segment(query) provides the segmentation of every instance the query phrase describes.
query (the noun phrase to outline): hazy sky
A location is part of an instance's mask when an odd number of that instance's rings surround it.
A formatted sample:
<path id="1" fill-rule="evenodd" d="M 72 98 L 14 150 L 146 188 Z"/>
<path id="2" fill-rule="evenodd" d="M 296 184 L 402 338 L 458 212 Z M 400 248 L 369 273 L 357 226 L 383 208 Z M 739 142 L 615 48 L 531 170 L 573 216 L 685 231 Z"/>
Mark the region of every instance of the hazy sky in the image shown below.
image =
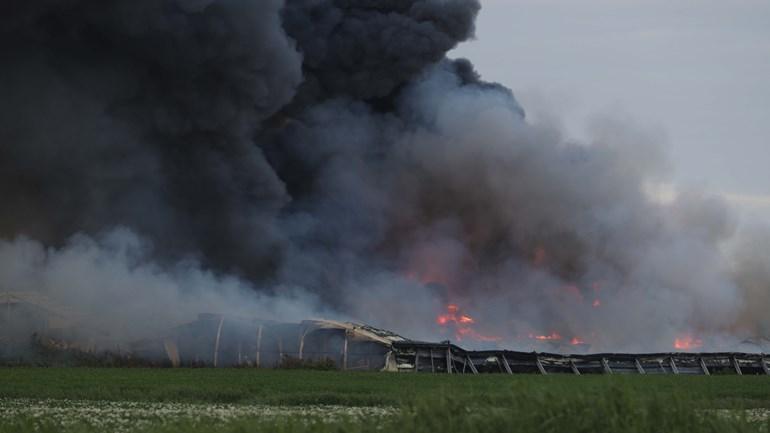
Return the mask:
<path id="1" fill-rule="evenodd" d="M 498 81 L 512 88 L 531 115 L 545 108 L 558 116 L 572 137 L 582 138 L 590 118 L 603 113 L 620 113 L 651 130 L 663 133 L 678 184 L 700 186 L 722 193 L 749 215 L 756 215 L 770 222 L 770 19 L 770 0 L 482 0 L 483 8 L 477 23 L 477 39 L 459 47 L 453 54 L 471 58 L 486 80 Z"/>

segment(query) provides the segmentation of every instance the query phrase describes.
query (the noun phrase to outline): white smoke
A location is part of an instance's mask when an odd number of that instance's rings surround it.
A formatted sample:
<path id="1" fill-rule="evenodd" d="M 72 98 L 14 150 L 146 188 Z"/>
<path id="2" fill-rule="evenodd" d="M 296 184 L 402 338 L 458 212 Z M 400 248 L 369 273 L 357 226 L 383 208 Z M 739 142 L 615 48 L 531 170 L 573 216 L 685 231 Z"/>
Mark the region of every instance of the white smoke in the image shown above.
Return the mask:
<path id="1" fill-rule="evenodd" d="M 45 304 L 57 309 L 51 313 L 64 316 L 68 327 L 98 333 L 102 338 L 121 344 L 144 338 L 156 338 L 168 334 L 172 327 L 195 319 L 199 313 L 215 313 L 269 320 L 296 321 L 324 315 L 314 296 L 297 289 L 285 289 L 274 295 L 257 292 L 250 283 L 232 276 L 220 275 L 205 269 L 193 260 L 181 261 L 170 266 L 154 264 L 151 243 L 125 228 L 117 228 L 97 238 L 76 234 L 62 248 L 48 248 L 36 241 L 23 237 L 10 240 L 0 240 L 0 292 L 27 293 L 44 296 Z"/>

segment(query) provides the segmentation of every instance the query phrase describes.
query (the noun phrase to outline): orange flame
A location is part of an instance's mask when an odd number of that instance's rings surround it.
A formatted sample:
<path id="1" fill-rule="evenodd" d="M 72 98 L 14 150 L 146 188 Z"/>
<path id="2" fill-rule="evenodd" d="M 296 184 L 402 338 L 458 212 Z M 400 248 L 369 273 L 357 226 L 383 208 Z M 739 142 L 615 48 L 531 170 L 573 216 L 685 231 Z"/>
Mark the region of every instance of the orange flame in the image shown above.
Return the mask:
<path id="1" fill-rule="evenodd" d="M 695 349 L 700 347 L 704 344 L 701 339 L 694 337 L 690 335 L 680 337 L 676 338 L 674 342 L 674 348 L 681 350 L 690 350 Z"/>
<path id="2" fill-rule="evenodd" d="M 561 341 L 566 339 L 559 333 L 554 331 L 549 334 L 545 335 L 541 335 L 529 334 L 529 338 L 540 341 Z M 570 345 L 579 345 L 586 344 L 586 341 L 582 338 L 577 336 L 573 336 L 568 341 Z"/>
<path id="3" fill-rule="evenodd" d="M 436 319 L 437 323 L 442 326 L 446 325 L 451 322 L 460 323 L 460 321 L 457 316 L 457 313 L 459 309 L 457 305 L 449 304 L 447 307 L 447 313 L 438 315 Z M 460 316 L 463 317 L 468 317 L 466 316 Z"/>
<path id="4" fill-rule="evenodd" d="M 453 325 L 455 332 L 455 337 L 458 341 L 462 341 L 465 338 L 481 341 L 500 341 L 502 337 L 482 335 L 469 326 L 477 322 L 471 316 L 459 313 L 460 309 L 456 304 L 449 304 L 447 307 L 447 313 L 439 314 L 436 319 L 437 324 L 444 326 Z"/>
<path id="5" fill-rule="evenodd" d="M 556 332 L 552 332 L 551 334 L 547 335 L 538 335 L 530 334 L 530 338 L 543 341 L 562 340 L 563 337 L 558 333 Z"/>

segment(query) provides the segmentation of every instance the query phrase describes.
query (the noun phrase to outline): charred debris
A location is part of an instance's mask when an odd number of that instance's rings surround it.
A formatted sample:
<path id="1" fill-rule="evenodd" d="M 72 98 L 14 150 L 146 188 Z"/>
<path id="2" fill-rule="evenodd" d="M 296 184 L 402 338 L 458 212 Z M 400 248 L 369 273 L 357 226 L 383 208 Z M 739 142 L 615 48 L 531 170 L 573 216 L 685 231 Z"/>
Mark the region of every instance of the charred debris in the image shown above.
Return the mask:
<path id="1" fill-rule="evenodd" d="M 109 357 L 123 361 L 117 364 L 144 365 L 219 367 L 260 367 L 267 368 L 321 365 L 343 370 L 465 374 L 497 373 L 502 374 L 677 374 L 708 375 L 715 374 L 770 375 L 770 359 L 763 354 L 737 353 L 670 353 L 636 354 L 613 353 L 568 355 L 552 353 L 499 350 L 466 350 L 448 341 L 436 343 L 411 340 L 388 331 L 361 324 L 328 320 L 308 320 L 297 323 L 287 323 L 215 314 L 200 314 L 196 320 L 174 327 L 160 337 L 119 344 L 97 331 L 80 329 L 77 314 L 52 304 L 45 297 L 24 293 L 0 293 L 0 361 L 6 364 L 21 364 L 30 359 L 30 343 L 49 354 L 65 352 L 78 354 L 77 359 L 89 359 L 84 355 Z"/>

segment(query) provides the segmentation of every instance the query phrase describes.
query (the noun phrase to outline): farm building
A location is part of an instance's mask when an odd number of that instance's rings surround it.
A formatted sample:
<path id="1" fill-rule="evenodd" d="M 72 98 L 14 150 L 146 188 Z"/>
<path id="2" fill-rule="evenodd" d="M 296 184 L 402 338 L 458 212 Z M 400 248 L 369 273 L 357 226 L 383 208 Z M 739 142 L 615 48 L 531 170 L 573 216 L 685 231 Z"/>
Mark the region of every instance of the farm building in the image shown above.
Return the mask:
<path id="1" fill-rule="evenodd" d="M 363 325 L 327 320 L 309 320 L 298 323 L 284 323 L 240 318 L 214 314 L 200 314 L 197 320 L 174 328 L 161 342 L 145 345 L 148 357 L 161 347 L 173 365 L 249 366 L 262 367 L 276 367 L 287 360 L 310 362 L 331 361 L 339 368 L 347 370 L 396 370 L 395 359 L 391 357 L 392 343 L 407 340 L 390 332 Z"/>
<path id="2" fill-rule="evenodd" d="M 162 346 L 164 352 L 173 365 L 188 365 L 277 367 L 288 360 L 309 362 L 330 360 L 340 369 L 351 370 L 461 374 L 499 373 L 506 374 L 702 374 L 770 374 L 770 360 L 761 354 L 728 353 L 581 354 L 577 355 L 501 350 L 469 351 L 447 341 L 438 343 L 409 340 L 391 332 L 360 324 L 323 320 L 308 320 L 297 324 L 241 319 L 211 314 L 201 314 L 196 321 L 178 327 L 161 343 L 156 343 L 156 350 Z"/>
<path id="3" fill-rule="evenodd" d="M 308 320 L 297 323 L 288 323 L 216 314 L 199 314 L 195 320 L 172 328 L 161 335 L 129 343 L 113 341 L 106 333 L 80 326 L 77 314 L 53 303 L 43 295 L 30 292 L 0 292 L 0 360 L 16 359 L 29 344 L 33 336 L 53 350 L 72 350 L 91 353 L 111 352 L 137 360 L 142 360 L 174 366 L 257 367 L 270 368 L 321 362 L 343 370 L 352 370 L 460 374 L 500 373 L 505 374 L 702 374 L 770 374 L 770 359 L 761 353 L 687 353 L 619 354 L 615 353 L 566 355 L 553 353 L 500 350 L 469 351 L 447 341 L 437 343 L 414 341 L 388 331 L 361 324 L 328 320 Z M 749 349 L 766 347 L 765 340 L 744 342 Z"/>
<path id="4" fill-rule="evenodd" d="M 468 351 L 449 343 L 434 343 L 406 341 L 393 343 L 393 350 L 397 365 L 397 371 L 410 372 L 452 373 L 469 374 L 492 373 L 511 374 L 572 374 L 576 375 L 589 374 L 683 374 L 700 375 L 723 374 L 753 374 L 770 375 L 770 359 L 761 354 L 733 353 L 682 353 L 622 354 L 616 353 L 571 355 L 536 352 L 524 352 L 504 350 Z"/>

